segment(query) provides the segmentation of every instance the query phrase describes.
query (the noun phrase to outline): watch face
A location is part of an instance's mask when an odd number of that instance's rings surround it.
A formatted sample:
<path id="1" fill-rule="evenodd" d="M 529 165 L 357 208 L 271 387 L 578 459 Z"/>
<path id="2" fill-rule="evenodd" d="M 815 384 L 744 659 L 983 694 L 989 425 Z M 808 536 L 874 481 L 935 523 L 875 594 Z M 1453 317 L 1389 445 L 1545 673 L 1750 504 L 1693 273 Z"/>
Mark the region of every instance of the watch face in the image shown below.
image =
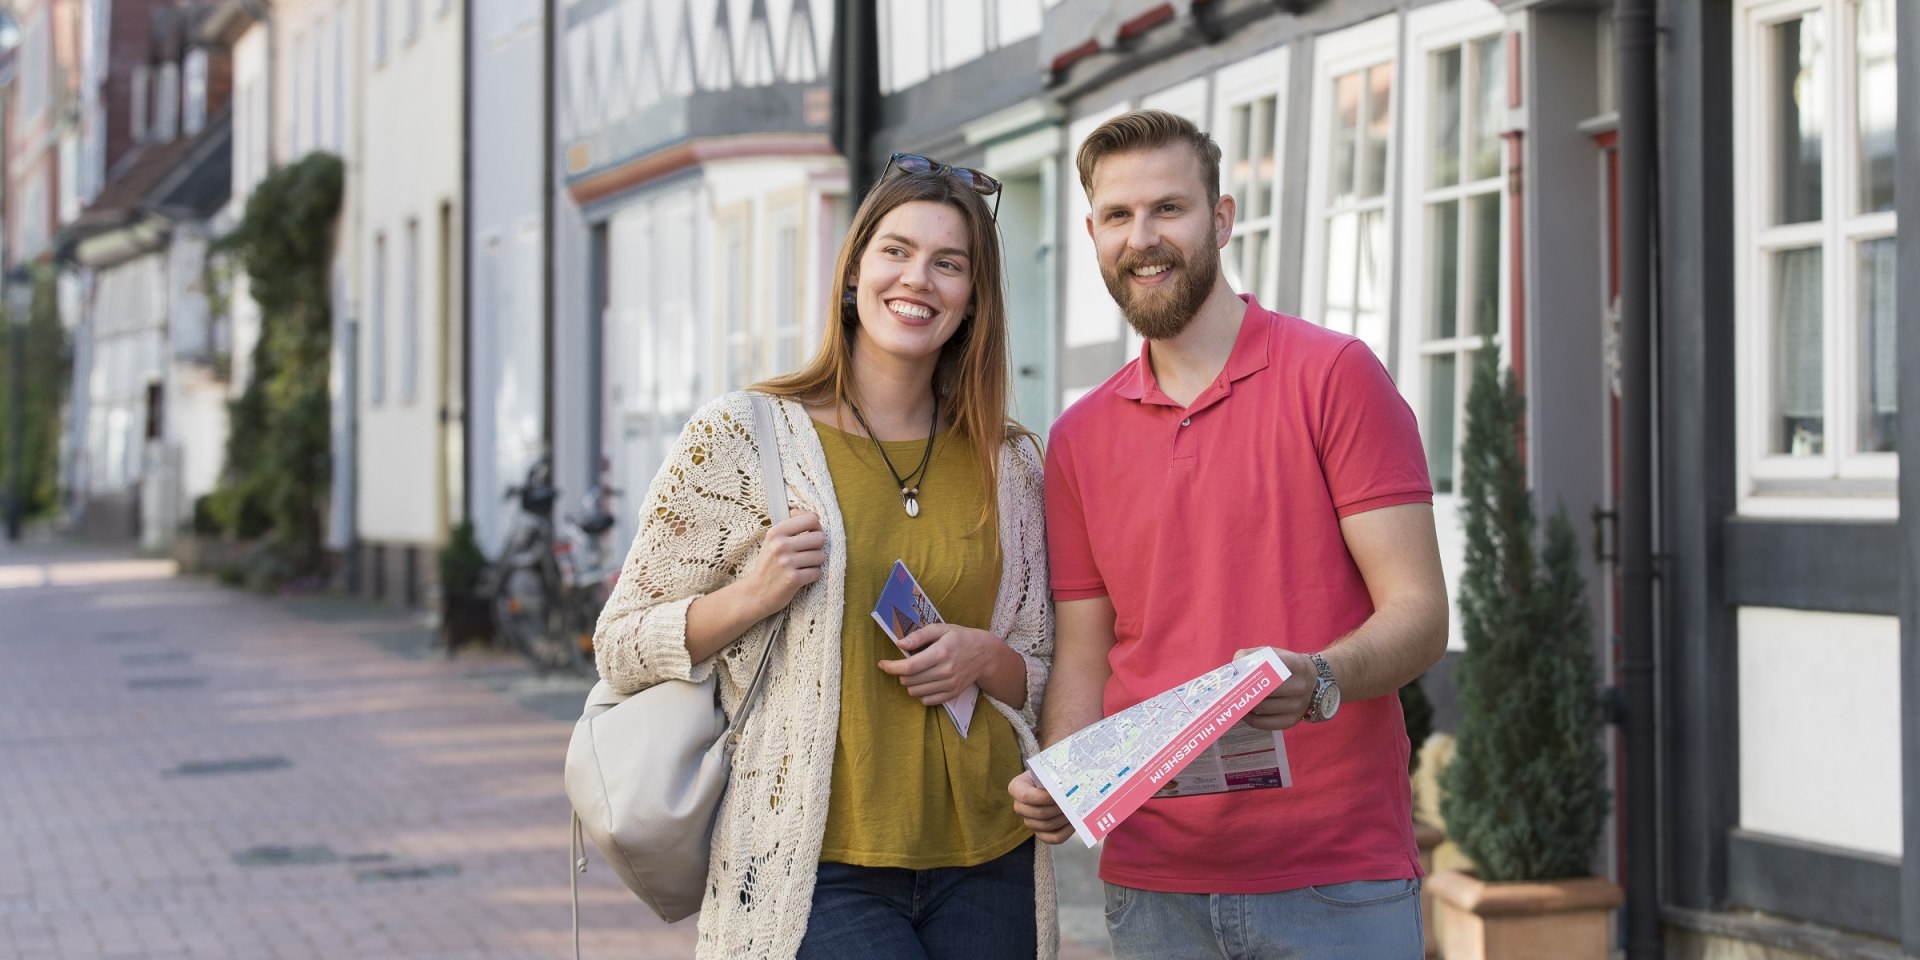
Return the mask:
<path id="1" fill-rule="evenodd" d="M 1329 683 L 1323 691 L 1319 708 L 1319 713 L 1322 719 L 1329 719 L 1333 717 L 1341 703 L 1341 696 L 1340 689 L 1337 684 Z"/>

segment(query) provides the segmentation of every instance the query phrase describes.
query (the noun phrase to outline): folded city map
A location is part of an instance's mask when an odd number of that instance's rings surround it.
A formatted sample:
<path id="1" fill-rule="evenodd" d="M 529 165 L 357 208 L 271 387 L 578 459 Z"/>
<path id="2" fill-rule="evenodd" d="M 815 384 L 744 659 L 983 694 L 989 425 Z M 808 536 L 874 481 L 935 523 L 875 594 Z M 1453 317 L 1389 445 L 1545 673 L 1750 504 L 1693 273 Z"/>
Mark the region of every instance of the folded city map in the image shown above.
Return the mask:
<path id="1" fill-rule="evenodd" d="M 1270 648 L 1262 648 L 1082 729 L 1030 758 L 1026 764 L 1063 810 L 1084 843 L 1091 848 L 1150 798 L 1187 796 L 1292 785 L 1283 736 L 1238 723 L 1291 674 Z"/>

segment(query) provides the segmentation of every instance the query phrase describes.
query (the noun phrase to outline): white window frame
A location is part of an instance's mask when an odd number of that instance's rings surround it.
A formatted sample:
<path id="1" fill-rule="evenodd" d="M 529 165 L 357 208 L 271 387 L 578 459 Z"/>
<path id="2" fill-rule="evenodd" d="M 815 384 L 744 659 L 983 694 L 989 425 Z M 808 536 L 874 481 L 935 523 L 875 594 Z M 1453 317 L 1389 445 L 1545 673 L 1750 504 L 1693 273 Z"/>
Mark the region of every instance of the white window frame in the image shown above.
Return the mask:
<path id="1" fill-rule="evenodd" d="M 1325 325 L 1327 256 L 1325 234 L 1330 216 L 1355 209 L 1360 205 L 1336 208 L 1329 202 L 1328 189 L 1334 107 L 1332 93 L 1334 79 L 1385 63 L 1395 66 L 1388 122 L 1393 139 L 1387 152 L 1383 204 L 1384 227 L 1388 239 L 1382 296 L 1390 298 L 1396 251 L 1392 242 L 1396 220 L 1397 172 L 1404 139 L 1398 129 L 1406 87 L 1398 56 L 1400 25 L 1398 14 L 1390 14 L 1317 38 L 1314 45 L 1310 150 L 1302 311 L 1306 320 Z M 1383 353 L 1391 349 L 1395 319 L 1389 306 L 1387 342 L 1378 346 Z"/>
<path id="2" fill-rule="evenodd" d="M 1451 353 L 1456 359 L 1453 410 L 1452 490 L 1435 496 L 1457 496 L 1462 467 L 1460 451 L 1465 438 L 1465 406 L 1474 371 L 1471 363 L 1482 342 L 1470 317 L 1458 312 L 1454 338 L 1428 338 L 1425 320 L 1431 313 L 1426 210 L 1430 202 L 1457 201 L 1464 222 L 1469 198 L 1487 195 L 1486 183 L 1497 179 L 1499 197 L 1496 310 L 1492 337 L 1503 367 L 1511 364 L 1511 257 L 1509 167 L 1506 144 L 1501 144 L 1500 170 L 1496 177 L 1470 180 L 1464 168 L 1459 183 L 1445 187 L 1429 187 L 1430 114 L 1426 96 L 1432 91 L 1431 56 L 1452 47 L 1462 48 L 1462 98 L 1471 73 L 1465 52 L 1474 41 L 1503 36 L 1508 31 L 1505 17 L 1485 0 L 1454 0 L 1408 14 L 1406 52 L 1397 75 L 1401 91 L 1421 91 L 1421 102 L 1406 105 L 1399 131 L 1401 190 L 1408 218 L 1398 249 L 1400 302 L 1395 320 L 1398 336 L 1396 381 L 1421 427 L 1423 447 L 1429 439 L 1427 428 L 1437 414 L 1432 409 L 1426 382 L 1426 359 Z M 1470 137 L 1469 114 L 1462 112 L 1460 133 L 1463 141 Z M 1465 284 L 1455 291 L 1464 304 Z M 1469 251 L 1463 247 L 1457 251 L 1463 258 Z M 1501 128 L 1510 125 L 1503 114 Z"/>
<path id="3" fill-rule="evenodd" d="M 1736 402 L 1738 512 L 1752 516 L 1897 517 L 1898 453 L 1851 453 L 1857 427 L 1858 243 L 1897 235 L 1894 211 L 1855 215 L 1858 190 L 1856 4 L 1846 0 L 1741 0 L 1735 8 L 1734 89 L 1742 92 L 1734 101 Z M 1812 13 L 1825 17 L 1826 48 L 1823 110 L 1827 119 L 1822 147 L 1821 221 L 1768 226 L 1773 173 L 1767 48 L 1772 26 Z M 1824 452 L 1802 457 L 1767 453 L 1772 404 L 1771 308 L 1768 259 L 1774 251 L 1810 247 L 1821 251 Z"/>
<path id="4" fill-rule="evenodd" d="M 1223 152 L 1221 189 L 1225 194 L 1232 191 L 1231 169 L 1238 158 L 1231 153 L 1235 150 L 1233 120 L 1236 109 L 1256 106 L 1267 97 L 1275 100 L 1274 119 L 1269 135 L 1273 173 L 1266 185 L 1271 200 L 1266 216 L 1255 217 L 1246 197 L 1237 196 L 1233 237 L 1240 242 L 1241 261 L 1248 259 L 1244 252 L 1247 237 L 1256 234 L 1266 235 L 1260 264 L 1232 263 L 1225 249 L 1221 256 L 1237 291 L 1253 293 L 1268 309 L 1277 309 L 1281 211 L 1289 150 L 1285 148 L 1285 132 L 1288 121 L 1287 83 L 1290 48 L 1283 47 L 1222 67 L 1214 76 L 1214 105 L 1212 129 L 1218 132 Z M 1272 282 L 1271 288 L 1260 285 L 1262 277 Z"/>

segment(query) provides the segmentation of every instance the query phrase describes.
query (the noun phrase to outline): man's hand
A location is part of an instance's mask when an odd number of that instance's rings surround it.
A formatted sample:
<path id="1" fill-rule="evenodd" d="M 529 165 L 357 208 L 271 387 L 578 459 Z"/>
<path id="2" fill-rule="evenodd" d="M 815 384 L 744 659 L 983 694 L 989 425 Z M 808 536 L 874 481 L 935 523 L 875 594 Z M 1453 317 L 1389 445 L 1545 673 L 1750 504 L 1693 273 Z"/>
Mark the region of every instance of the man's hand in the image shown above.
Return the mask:
<path id="1" fill-rule="evenodd" d="M 1039 784 L 1030 771 L 1024 771 L 1008 783 L 1008 791 L 1014 801 L 1014 810 L 1037 837 L 1048 844 L 1058 845 L 1074 834 L 1073 828 L 1050 794 Z"/>
<path id="2" fill-rule="evenodd" d="M 1244 720 L 1252 728 L 1267 731 L 1284 730 L 1302 721 L 1305 716 L 1317 685 L 1317 671 L 1308 656 L 1289 650 L 1275 647 L 1271 649 L 1291 673 L 1288 678 L 1257 705 Z M 1244 648 L 1235 652 L 1232 658 L 1237 659 L 1255 652 L 1261 648 Z"/>
<path id="3" fill-rule="evenodd" d="M 939 705 L 953 699 L 980 680 L 1007 648 L 1001 638 L 988 631 L 943 623 L 926 625 L 903 638 L 899 646 L 911 655 L 903 659 L 879 661 L 879 669 L 898 678 L 909 694 L 928 706 Z"/>

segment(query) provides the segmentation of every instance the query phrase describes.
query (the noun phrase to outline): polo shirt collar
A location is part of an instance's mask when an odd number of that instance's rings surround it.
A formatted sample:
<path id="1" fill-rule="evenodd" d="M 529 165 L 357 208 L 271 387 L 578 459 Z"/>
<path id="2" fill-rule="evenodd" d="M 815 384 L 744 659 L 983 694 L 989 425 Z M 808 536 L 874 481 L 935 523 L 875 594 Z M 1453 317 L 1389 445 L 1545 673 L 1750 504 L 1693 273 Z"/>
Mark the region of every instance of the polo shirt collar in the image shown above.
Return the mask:
<path id="1" fill-rule="evenodd" d="M 1231 384 L 1269 366 L 1274 314 L 1260 306 L 1252 294 L 1238 294 L 1239 298 L 1247 304 L 1235 342 L 1221 376 L 1188 407 L 1189 411 L 1198 411 L 1231 393 Z M 1171 406 L 1178 406 L 1159 389 L 1150 360 L 1151 341 L 1143 341 L 1134 374 L 1118 385 L 1115 391 L 1119 396 L 1146 403 Z"/>

